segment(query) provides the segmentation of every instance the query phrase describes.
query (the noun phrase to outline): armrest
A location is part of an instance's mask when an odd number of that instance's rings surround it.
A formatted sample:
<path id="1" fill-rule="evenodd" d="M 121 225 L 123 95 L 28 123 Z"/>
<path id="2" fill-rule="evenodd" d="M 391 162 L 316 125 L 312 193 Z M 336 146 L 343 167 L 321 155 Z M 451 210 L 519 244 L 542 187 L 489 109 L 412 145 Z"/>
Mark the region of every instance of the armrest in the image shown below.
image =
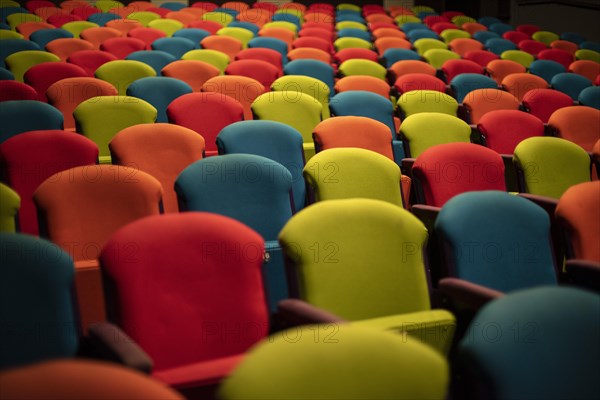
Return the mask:
<path id="1" fill-rule="evenodd" d="M 426 227 L 430 233 L 433 231 L 434 224 L 437 217 L 441 209 L 440 207 L 430 206 L 422 204 L 416 204 L 411 207 L 411 211 Z"/>
<path id="2" fill-rule="evenodd" d="M 110 323 L 103 322 L 90 325 L 88 329 L 88 336 L 83 339 L 82 348 L 79 355 L 83 356 L 97 358 L 107 360 L 114 361 L 127 367 L 132 368 L 144 373 L 150 373 L 153 366 L 153 362 L 149 356 L 126 334 L 120 328 Z"/>
<path id="3" fill-rule="evenodd" d="M 600 263 L 581 259 L 574 259 L 566 261 L 566 272 L 569 280 L 572 284 L 593 290 L 600 293 Z"/>
<path id="4" fill-rule="evenodd" d="M 403 158 L 401 161 L 401 166 L 402 174 L 412 178 L 412 167 L 416 159 L 414 158 Z"/>
<path id="5" fill-rule="evenodd" d="M 336 315 L 323 310 L 312 305 L 304 301 L 297 299 L 286 299 L 278 303 L 278 311 L 279 315 L 284 321 L 292 326 L 296 326 L 308 324 L 321 323 L 342 323 L 347 321 Z"/>
<path id="6" fill-rule="evenodd" d="M 442 278 L 438 284 L 438 289 L 445 295 L 467 308 L 476 310 L 480 308 L 488 302 L 497 298 L 501 297 L 505 294 L 496 290 L 461 279 L 455 278 Z"/>

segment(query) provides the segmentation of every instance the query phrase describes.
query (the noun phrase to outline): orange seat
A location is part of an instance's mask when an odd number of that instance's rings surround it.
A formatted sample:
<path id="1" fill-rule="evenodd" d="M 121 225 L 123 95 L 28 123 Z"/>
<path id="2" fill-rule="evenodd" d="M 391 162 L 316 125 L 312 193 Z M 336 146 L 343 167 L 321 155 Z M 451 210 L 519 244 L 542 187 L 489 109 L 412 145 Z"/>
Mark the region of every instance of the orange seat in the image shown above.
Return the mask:
<path id="1" fill-rule="evenodd" d="M 321 61 L 330 65 L 331 61 L 331 56 L 329 53 L 315 48 L 305 47 L 303 48 L 298 48 L 290 50 L 287 55 L 290 62 L 291 61 L 302 59 L 313 59 Z"/>
<path id="2" fill-rule="evenodd" d="M 600 263 L 600 246 L 597 245 L 600 241 L 600 206 L 600 181 L 593 181 L 579 184 L 572 186 L 563 193 L 558 202 L 555 213 L 557 219 L 562 226 L 567 238 L 567 258 L 572 258 L 586 260 Z"/>
<path id="3" fill-rule="evenodd" d="M 200 43 L 202 48 L 216 50 L 226 54 L 229 56 L 230 60 L 234 60 L 237 53 L 243 49 L 243 45 L 241 41 L 235 38 L 228 36 L 224 36 L 212 35 L 204 38 Z"/>
<path id="4" fill-rule="evenodd" d="M 265 92 L 265 88 L 262 83 L 252 78 L 236 75 L 226 75 L 224 76 L 216 76 L 207 80 L 201 87 L 201 92 L 215 92 L 224 94 L 231 97 L 240 102 L 244 109 L 244 120 L 252 120 L 253 116 L 251 108 L 251 104 L 257 97 Z"/>
<path id="5" fill-rule="evenodd" d="M 75 261 L 77 294 L 81 317 L 81 324 L 85 327 L 91 323 L 104 320 L 105 316 L 102 286 L 97 260 L 101 249 L 114 232 L 128 223 L 146 216 L 159 214 L 162 194 L 162 188 L 160 182 L 148 174 L 129 167 L 110 165 L 93 165 L 73 168 L 53 175 L 41 184 L 34 193 L 33 198 L 39 212 L 41 236 L 47 238 L 68 252 Z"/>
<path id="6" fill-rule="evenodd" d="M 62 61 L 66 61 L 69 56 L 73 53 L 78 51 L 87 50 L 91 50 L 95 49 L 94 45 L 86 40 L 74 38 L 60 38 L 50 41 L 46 46 L 46 50 L 58 56 Z"/>
<path id="7" fill-rule="evenodd" d="M 515 96 L 520 101 L 522 100 L 524 95 L 529 91 L 535 89 L 541 89 L 548 88 L 548 84 L 545 79 L 535 75 L 527 73 L 514 73 L 507 76 L 502 80 L 501 84 L 504 89 Z"/>
<path id="8" fill-rule="evenodd" d="M 94 46 L 94 49 L 99 49 L 102 42 L 108 39 L 113 38 L 120 37 L 124 34 L 117 29 L 105 27 L 95 27 L 93 28 L 89 28 L 81 32 L 80 38 L 89 42 Z"/>
<path id="9" fill-rule="evenodd" d="M 374 40 L 374 46 L 380 56 L 388 49 L 392 48 L 396 48 L 411 49 L 411 44 L 408 40 L 396 37 L 382 37 Z"/>
<path id="10" fill-rule="evenodd" d="M 258 36 L 265 37 L 271 37 L 279 39 L 287 43 L 289 47 L 296 38 L 296 34 L 289 29 L 278 27 L 266 27 L 268 28 L 263 28 L 258 32 Z"/>
<path id="11" fill-rule="evenodd" d="M 568 72 L 572 72 L 583 76 L 589 79 L 590 81 L 595 82 L 597 78 L 600 74 L 600 64 L 594 61 L 588 60 L 576 60 L 569 65 Z"/>
<path id="12" fill-rule="evenodd" d="M 384 97 L 388 98 L 390 94 L 390 86 L 384 81 L 375 77 L 364 75 L 356 75 L 352 76 L 349 76 L 339 79 L 335 84 L 334 88 L 336 93 L 357 90 L 369 91 L 380 95 Z"/>
<path id="13" fill-rule="evenodd" d="M 551 115 L 548 121 L 549 126 L 556 132 L 558 136 L 577 144 L 585 150 L 591 152 L 595 144 L 600 138 L 600 110 L 590 107 L 580 105 L 560 108 Z"/>
<path id="14" fill-rule="evenodd" d="M 219 69 L 209 63 L 197 60 L 177 60 L 166 65 L 161 72 L 163 76 L 179 79 L 190 85 L 195 92 L 197 92 L 201 90 L 203 84 L 209 79 L 220 75 Z"/>
<path id="15" fill-rule="evenodd" d="M 464 99 L 463 106 L 464 109 L 467 114 L 467 122 L 471 124 L 477 124 L 482 116 L 488 112 L 494 110 L 499 110 L 503 109 L 510 110 L 519 110 L 519 100 L 510 93 L 497 89 L 485 88 L 487 89 L 477 89 L 470 92 L 468 96 Z"/>
<path id="16" fill-rule="evenodd" d="M 432 66 L 424 61 L 416 60 L 402 60 L 398 61 L 388 68 L 390 75 L 389 79 L 393 82 L 399 77 L 406 74 L 413 73 L 422 73 L 434 76 L 436 75 L 436 69 Z"/>
<path id="17" fill-rule="evenodd" d="M 109 143 L 113 164 L 131 166 L 149 174 L 155 178 L 162 184 L 163 192 L 163 208 L 165 213 L 178 212 L 177 196 L 174 190 L 174 184 L 177 177 L 187 166 L 202 158 L 205 145 L 204 138 L 194 131 L 185 127 L 163 123 L 141 124 L 122 129 Z"/>
<path id="18" fill-rule="evenodd" d="M 505 60 L 497 59 L 489 62 L 485 67 L 486 73 L 500 85 L 505 77 L 511 74 L 516 73 L 525 73 L 526 69 L 523 65 L 511 60 Z"/>

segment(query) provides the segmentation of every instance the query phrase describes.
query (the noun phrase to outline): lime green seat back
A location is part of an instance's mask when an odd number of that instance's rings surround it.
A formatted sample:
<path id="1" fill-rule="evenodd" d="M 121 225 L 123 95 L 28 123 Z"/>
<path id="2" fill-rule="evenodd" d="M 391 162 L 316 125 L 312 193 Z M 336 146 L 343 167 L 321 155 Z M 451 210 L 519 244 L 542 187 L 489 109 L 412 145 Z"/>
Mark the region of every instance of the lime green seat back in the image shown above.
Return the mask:
<path id="1" fill-rule="evenodd" d="M 440 144 L 458 142 L 470 142 L 471 129 L 469 125 L 457 117 L 441 113 L 424 112 L 408 116 L 402 123 L 401 128 L 401 135 L 406 139 L 410 157 L 416 158 L 424 151 L 433 146 Z"/>
<path id="2" fill-rule="evenodd" d="M 339 72 L 344 76 L 355 76 L 357 75 L 370 76 L 386 81 L 387 69 L 378 63 L 370 60 L 362 59 L 350 59 L 343 62 L 339 67 Z"/>
<path id="3" fill-rule="evenodd" d="M 543 43 L 548 46 L 554 41 L 560 39 L 559 35 L 553 32 L 547 31 L 537 31 L 532 34 L 532 39 Z"/>
<path id="4" fill-rule="evenodd" d="M 56 62 L 61 61 L 59 57 L 49 52 L 37 50 L 24 50 L 11 54 L 4 59 L 8 69 L 13 73 L 15 81 L 24 82 L 24 74 L 29 68 L 35 65 L 46 62 Z"/>
<path id="5" fill-rule="evenodd" d="M 381 201 L 369 199 L 344 199 L 319 202 L 301 211 L 286 224 L 279 235 L 279 241 L 298 279 L 300 298 L 312 304 L 349 320 L 355 320 L 379 317 L 402 313 L 430 310 L 427 281 L 423 260 L 422 248 L 427 238 L 426 228 L 417 218 L 403 208 Z"/>
<path id="6" fill-rule="evenodd" d="M 239 27 L 227 27 L 221 29 L 217 31 L 217 35 L 220 35 L 234 37 L 242 42 L 244 48 L 247 48 L 247 43 L 254 37 L 254 33 L 247 29 Z"/>
<path id="7" fill-rule="evenodd" d="M 211 21 L 219 23 L 224 26 L 226 26 L 230 24 L 234 19 L 232 15 L 222 12 L 215 11 L 211 11 L 206 13 L 201 16 L 201 20 L 206 21 Z"/>
<path id="8" fill-rule="evenodd" d="M 528 68 L 535 59 L 533 55 L 521 50 L 507 50 L 501 53 L 501 59 L 514 61 L 520 64 L 526 68 Z"/>
<path id="9" fill-rule="evenodd" d="M 151 21 L 160 19 L 162 17 L 158 14 L 150 11 L 137 11 L 132 13 L 127 16 L 127 19 L 132 20 L 138 21 L 139 22 L 145 27 L 149 26 L 148 25 Z"/>
<path id="10" fill-rule="evenodd" d="M 587 152 L 576 144 L 561 138 L 551 137 L 533 137 L 524 140 L 515 147 L 513 161 L 522 172 L 526 192 L 558 199 L 569 187 L 581 183 L 590 181 L 590 158 Z"/>
<path id="11" fill-rule="evenodd" d="M 157 110 L 149 103 L 141 99 L 128 96 L 97 96 L 85 101 L 77 106 L 73 113 L 76 124 L 76 131 L 91 139 L 98 145 L 99 149 L 100 163 L 106 163 L 110 162 L 110 154 L 108 146 L 111 139 L 119 132 L 125 128 L 139 124 L 150 123 L 154 123 L 157 117 Z"/>
<path id="12" fill-rule="evenodd" d="M 423 56 L 426 61 L 436 69 L 441 69 L 443 64 L 447 61 L 455 59 L 460 59 L 460 55 L 450 50 L 446 49 L 431 49 L 424 52 Z"/>
<path id="13" fill-rule="evenodd" d="M 15 232 L 16 230 L 15 218 L 20 206 L 21 200 L 18 194 L 8 186 L 0 182 L 0 232 Z"/>
<path id="14" fill-rule="evenodd" d="M 223 400 L 240 399 L 357 399 L 382 399 L 441 400 L 445 398 L 449 380 L 449 369 L 446 360 L 429 347 L 413 339 L 375 330 L 345 325 L 312 325 L 279 333 L 257 345 L 224 383 L 219 392 L 219 398 Z"/>
<path id="15" fill-rule="evenodd" d="M 164 19 L 160 19 L 152 20 L 147 25 L 147 27 L 157 29 L 165 33 L 168 37 L 172 37 L 174 33 L 185 27 L 184 23 L 174 19 L 170 19 L 166 18 Z"/>
<path id="16" fill-rule="evenodd" d="M 320 201 L 336 199 L 361 198 L 367 198 L 380 200 L 402 207 L 402 199 L 400 185 L 401 173 L 398 165 L 387 157 L 373 151 L 359 148 L 333 148 L 320 152 L 308 161 L 304 169 L 304 177 L 308 184 L 313 188 L 316 201 Z"/>
<path id="17" fill-rule="evenodd" d="M 79 38 L 80 33 L 88 28 L 99 27 L 99 25 L 95 23 L 87 21 L 73 21 L 65 23 L 60 28 L 68 31 L 72 33 L 74 38 Z"/>
<path id="18" fill-rule="evenodd" d="M 372 48 L 372 44 L 364 39 L 352 37 L 342 37 L 334 40 L 334 46 L 337 51 L 350 48 L 357 48 L 370 49 Z"/>
<path id="19" fill-rule="evenodd" d="M 446 114 L 457 117 L 458 103 L 455 98 L 447 94 L 433 90 L 414 90 L 402 94 L 398 100 L 397 104 L 402 110 L 406 117 L 423 112 L 434 112 Z"/>
<path id="20" fill-rule="evenodd" d="M 433 49 L 447 49 L 448 45 L 442 41 L 436 39 L 428 38 L 417 39 L 413 44 L 413 46 L 416 50 L 419 55 L 423 56 L 426 51 Z"/>
<path id="21" fill-rule="evenodd" d="M 323 107 L 321 102 L 310 95 L 293 91 L 273 91 L 259 96 L 255 99 L 251 106 L 252 111 L 256 119 L 277 121 L 288 125 L 299 131 L 303 138 L 305 156 L 307 160 L 314 155 L 315 152 L 312 137 L 313 128 L 321 121 L 321 116 Z M 289 100 L 294 98 L 294 102 Z"/>
<path id="22" fill-rule="evenodd" d="M 230 59 L 228 55 L 222 52 L 216 50 L 208 49 L 198 49 L 189 51 L 180 58 L 183 60 L 192 60 L 203 61 L 208 63 L 214 66 L 220 70 L 222 76 L 226 68 L 230 61 Z"/>
<path id="23" fill-rule="evenodd" d="M 271 86 L 271 90 L 276 91 L 290 91 L 300 93 L 296 96 L 301 96 L 301 94 L 307 94 L 318 100 L 322 105 L 322 120 L 326 119 L 330 117 L 329 106 L 330 91 L 327 84 L 318 79 L 309 76 L 299 75 L 286 75 L 275 80 Z M 294 101 L 294 99 L 289 100 Z"/>
<path id="24" fill-rule="evenodd" d="M 102 80 L 110 83 L 118 90 L 118 94 L 122 96 L 126 94 L 127 88 L 135 81 L 142 78 L 156 76 L 156 71 L 150 66 L 142 62 L 134 60 L 113 60 L 102 65 L 95 71 L 95 77 Z"/>

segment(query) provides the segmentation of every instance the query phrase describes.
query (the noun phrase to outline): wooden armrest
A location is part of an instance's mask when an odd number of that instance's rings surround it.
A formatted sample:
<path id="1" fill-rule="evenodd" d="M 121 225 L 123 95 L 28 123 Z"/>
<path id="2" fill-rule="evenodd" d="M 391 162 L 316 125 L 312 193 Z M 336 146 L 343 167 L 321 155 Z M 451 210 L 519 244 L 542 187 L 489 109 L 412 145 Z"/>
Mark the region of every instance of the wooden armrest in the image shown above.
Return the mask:
<path id="1" fill-rule="evenodd" d="M 480 308 L 488 302 L 504 295 L 502 292 L 458 278 L 444 278 L 439 281 L 438 286 L 440 292 L 467 308 L 476 310 Z"/>
<path id="2" fill-rule="evenodd" d="M 342 323 L 347 321 L 334 314 L 328 312 L 299 299 L 286 299 L 279 302 L 278 307 L 279 316 L 288 324 L 292 326 L 320 323 Z"/>

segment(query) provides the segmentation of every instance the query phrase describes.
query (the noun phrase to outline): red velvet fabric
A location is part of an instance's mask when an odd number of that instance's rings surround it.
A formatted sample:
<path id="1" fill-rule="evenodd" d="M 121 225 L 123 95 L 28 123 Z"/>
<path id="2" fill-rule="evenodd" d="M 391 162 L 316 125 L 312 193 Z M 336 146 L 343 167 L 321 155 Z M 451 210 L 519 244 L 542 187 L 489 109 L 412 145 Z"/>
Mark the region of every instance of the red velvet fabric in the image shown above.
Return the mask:
<path id="1" fill-rule="evenodd" d="M 34 88 L 24 83 L 12 80 L 2 80 L 0 83 L 0 102 L 4 101 L 19 100 L 38 100 L 38 95 Z"/>
<path id="2" fill-rule="evenodd" d="M 225 360 L 243 354 L 249 347 L 266 336 L 268 331 L 268 314 L 263 287 L 261 270 L 265 243 L 259 234 L 242 223 L 227 217 L 210 213 L 187 212 L 146 218 L 124 227 L 115 233 L 104 247 L 100 256 L 101 266 L 113 288 L 109 295 L 109 304 L 115 304 L 112 319 L 153 358 L 155 365 L 155 376 L 181 387 L 214 382 L 222 374 L 228 373 L 236 362 L 236 358 Z"/>
<path id="3" fill-rule="evenodd" d="M 36 90 L 39 101 L 47 102 L 48 100 L 46 94 L 47 89 L 53 84 L 58 81 L 66 78 L 81 77 L 87 77 L 88 75 L 84 69 L 76 65 L 65 62 L 49 62 L 36 65 L 28 69 L 24 76 L 24 81 L 29 85 Z"/>

